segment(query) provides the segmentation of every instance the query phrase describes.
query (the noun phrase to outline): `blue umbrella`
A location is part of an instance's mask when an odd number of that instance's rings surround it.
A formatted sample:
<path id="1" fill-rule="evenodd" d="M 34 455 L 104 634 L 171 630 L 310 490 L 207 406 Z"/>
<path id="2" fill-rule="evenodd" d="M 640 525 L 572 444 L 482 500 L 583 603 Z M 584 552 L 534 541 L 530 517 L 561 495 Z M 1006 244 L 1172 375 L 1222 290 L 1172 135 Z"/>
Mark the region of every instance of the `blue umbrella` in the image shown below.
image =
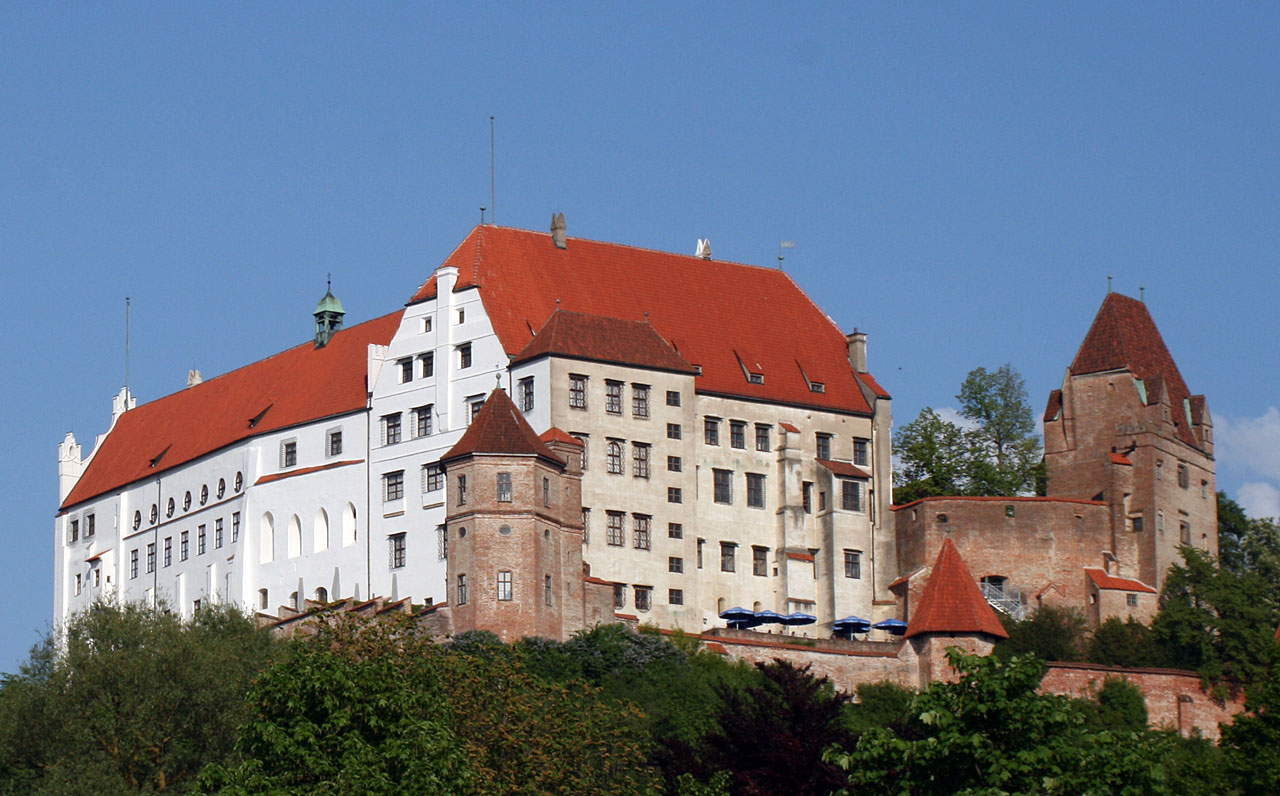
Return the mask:
<path id="1" fill-rule="evenodd" d="M 773 623 L 784 624 L 785 616 L 770 610 L 764 610 L 755 613 L 755 619 L 761 623 Z"/>
<path id="2" fill-rule="evenodd" d="M 782 623 L 786 625 L 804 625 L 816 623 L 816 617 L 812 615 L 800 612 L 796 612 L 787 615 L 782 618 Z"/>
<path id="3" fill-rule="evenodd" d="M 872 625 L 869 621 L 856 616 L 849 616 L 833 622 L 833 630 L 851 633 L 867 633 Z"/>
<path id="4" fill-rule="evenodd" d="M 732 607 L 720 613 L 719 617 L 728 621 L 745 621 L 755 619 L 755 613 L 751 610 L 739 607 Z"/>
<path id="5" fill-rule="evenodd" d="M 908 627 L 908 623 L 898 619 L 886 619 L 871 625 L 876 629 L 884 630 L 894 635 L 903 635 Z"/>

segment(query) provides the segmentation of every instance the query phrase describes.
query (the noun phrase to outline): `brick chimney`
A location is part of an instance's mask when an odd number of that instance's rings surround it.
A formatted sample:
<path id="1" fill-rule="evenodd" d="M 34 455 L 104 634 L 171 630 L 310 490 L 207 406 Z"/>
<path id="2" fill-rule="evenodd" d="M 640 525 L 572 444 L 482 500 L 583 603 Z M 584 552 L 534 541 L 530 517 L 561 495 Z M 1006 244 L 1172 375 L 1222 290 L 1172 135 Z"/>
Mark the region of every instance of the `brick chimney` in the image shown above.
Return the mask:
<path id="1" fill-rule="evenodd" d="M 867 335 L 856 329 L 846 336 L 849 360 L 855 372 L 862 373 L 868 372 L 867 365 L 867 354 L 866 349 Z"/>

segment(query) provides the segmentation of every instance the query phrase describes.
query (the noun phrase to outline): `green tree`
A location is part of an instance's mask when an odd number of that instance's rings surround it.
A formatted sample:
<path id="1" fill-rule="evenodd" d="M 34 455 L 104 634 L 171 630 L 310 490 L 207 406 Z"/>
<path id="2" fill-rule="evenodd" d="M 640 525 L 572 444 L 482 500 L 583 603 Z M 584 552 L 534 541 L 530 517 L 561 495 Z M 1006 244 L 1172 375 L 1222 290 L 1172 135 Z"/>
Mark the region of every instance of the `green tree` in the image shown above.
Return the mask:
<path id="1" fill-rule="evenodd" d="M 1140 688 L 1122 677 L 1107 677 L 1095 697 L 1097 727 L 1101 729 L 1137 732 L 1145 731 L 1148 726 L 1148 714 L 1144 692 Z"/>
<path id="2" fill-rule="evenodd" d="M 33 794 L 189 792 L 204 765 L 227 761 L 233 754 L 237 726 L 248 716 L 245 699 L 252 678 L 262 669 L 275 646 L 269 634 L 257 630 L 250 618 L 224 606 L 208 606 L 187 623 L 163 609 L 133 604 L 98 603 L 69 619 L 64 628 L 36 647 L 17 675 L 8 676 L 0 687 L 0 747 L 7 769 L 0 792 Z"/>
<path id="3" fill-rule="evenodd" d="M 1086 630 L 1087 622 L 1082 612 L 1078 608 L 1047 605 L 1041 607 L 1028 618 L 1020 621 L 1003 614 L 999 615 L 1009 636 L 997 643 L 993 654 L 1005 659 L 1022 655 L 1033 654 L 1045 661 L 1084 661 L 1087 641 Z"/>
<path id="4" fill-rule="evenodd" d="M 894 501 L 898 503 L 906 503 L 925 497 L 963 494 L 967 480 L 968 463 L 970 459 L 969 444 L 965 431 L 955 424 L 943 419 L 931 407 L 925 407 L 915 419 L 898 430 L 894 439 L 894 452 L 901 462 L 895 473 Z"/>
<path id="5" fill-rule="evenodd" d="M 1110 617 L 1097 628 L 1089 640 L 1087 659 L 1091 662 L 1120 667 L 1162 667 L 1171 665 L 1169 658 L 1151 629 L 1132 617 L 1122 620 L 1117 617 Z"/>
<path id="6" fill-rule="evenodd" d="M 1076 700 L 1037 693 L 1045 666 L 1032 656 L 1010 659 L 969 656 L 952 647 L 947 655 L 961 676 L 954 682 L 936 681 L 913 702 L 917 723 L 906 733 L 886 728 L 871 728 L 862 734 L 853 750 L 831 749 L 826 758 L 846 771 L 848 788 L 840 793 L 986 796 L 998 794 L 1171 794 L 1161 762 L 1171 743 L 1166 736 L 1148 732 L 1093 731 L 1088 725 L 1088 711 Z"/>
<path id="7" fill-rule="evenodd" d="M 1273 675 L 1267 679 L 1250 685 L 1247 689 L 1246 712 L 1237 715 L 1231 724 L 1222 726 L 1221 743 L 1230 772 L 1228 776 L 1244 794 L 1280 794 L 1280 679 Z"/>

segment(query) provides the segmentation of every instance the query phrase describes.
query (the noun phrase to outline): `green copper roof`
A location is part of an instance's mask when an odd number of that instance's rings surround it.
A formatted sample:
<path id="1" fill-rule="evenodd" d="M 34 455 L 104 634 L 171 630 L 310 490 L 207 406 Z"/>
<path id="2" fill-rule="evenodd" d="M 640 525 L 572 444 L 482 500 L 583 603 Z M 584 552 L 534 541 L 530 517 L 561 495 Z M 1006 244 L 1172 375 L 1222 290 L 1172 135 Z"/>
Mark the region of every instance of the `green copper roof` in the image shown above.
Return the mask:
<path id="1" fill-rule="evenodd" d="M 318 314 L 327 312 L 332 313 L 345 314 L 345 311 L 340 301 L 333 295 L 331 291 L 328 290 L 317 306 L 314 314 Z"/>

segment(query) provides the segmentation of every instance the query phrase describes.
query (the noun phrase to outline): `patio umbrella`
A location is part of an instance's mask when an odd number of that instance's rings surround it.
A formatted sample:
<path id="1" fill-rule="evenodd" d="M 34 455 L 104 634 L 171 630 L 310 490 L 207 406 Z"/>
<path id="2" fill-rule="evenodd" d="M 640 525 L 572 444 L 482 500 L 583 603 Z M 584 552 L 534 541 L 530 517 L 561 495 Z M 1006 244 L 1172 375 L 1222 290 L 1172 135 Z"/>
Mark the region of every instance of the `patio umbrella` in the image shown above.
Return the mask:
<path id="1" fill-rule="evenodd" d="M 872 627 L 876 629 L 884 630 L 894 635 L 903 635 L 908 627 L 908 623 L 898 619 L 887 619 L 876 623 Z"/>
<path id="2" fill-rule="evenodd" d="M 733 607 L 720 613 L 719 616 L 727 622 L 729 627 L 735 629 L 745 629 L 760 624 L 760 622 L 753 611 L 739 607 Z"/>
<path id="3" fill-rule="evenodd" d="M 856 616 L 849 616 L 833 622 L 833 630 L 850 633 L 867 633 L 872 625 L 869 621 Z"/>
<path id="4" fill-rule="evenodd" d="M 812 615 L 800 612 L 795 612 L 782 617 L 782 623 L 786 625 L 804 625 L 816 623 L 816 617 Z"/>
<path id="5" fill-rule="evenodd" d="M 758 622 L 766 624 L 773 623 L 783 624 L 785 617 L 779 613 L 769 610 L 755 612 L 755 617 Z"/>

